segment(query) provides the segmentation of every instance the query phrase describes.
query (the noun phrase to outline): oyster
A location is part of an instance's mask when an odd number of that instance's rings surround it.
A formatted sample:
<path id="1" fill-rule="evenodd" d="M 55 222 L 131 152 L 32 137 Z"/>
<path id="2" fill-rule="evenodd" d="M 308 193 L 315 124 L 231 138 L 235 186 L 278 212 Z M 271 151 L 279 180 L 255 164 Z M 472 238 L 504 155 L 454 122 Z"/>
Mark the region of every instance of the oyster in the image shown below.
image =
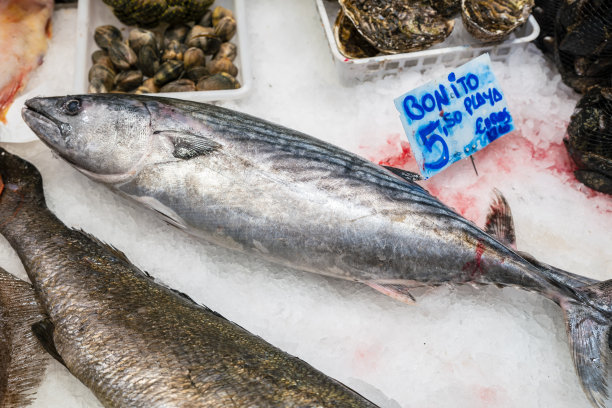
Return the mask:
<path id="1" fill-rule="evenodd" d="M 382 52 L 392 54 L 421 50 L 443 41 L 448 37 L 454 26 L 454 21 L 443 18 L 426 0 L 339 0 L 344 13 L 354 24 L 357 30 L 375 47 Z"/>
<path id="2" fill-rule="evenodd" d="M 432 5 L 442 16 L 447 17 L 453 17 L 459 13 L 461 9 L 461 0 L 431 0 Z"/>
<path id="3" fill-rule="evenodd" d="M 578 167 L 574 174 L 580 182 L 593 189 L 608 194 L 612 194 L 612 88 L 592 87 L 577 104 L 568 127 L 568 138 L 564 139 L 567 150 Z"/>
<path id="4" fill-rule="evenodd" d="M 208 7 L 213 3 L 213 0 L 103 0 L 103 2 L 112 7 L 115 15 L 120 21 L 127 25 L 137 25 L 143 27 L 155 27 L 161 22 L 173 24 L 199 20 L 208 11 Z"/>
<path id="5" fill-rule="evenodd" d="M 348 17 L 347 18 L 341 9 L 334 24 L 334 32 L 335 38 L 339 51 L 345 56 L 349 58 L 365 58 L 377 55 L 380 52 L 373 46 L 362 36 Z"/>
<path id="6" fill-rule="evenodd" d="M 461 7 L 462 20 L 468 32 L 478 39 L 486 43 L 501 41 L 517 28 L 526 22 L 534 5 L 534 0 L 462 0 Z"/>

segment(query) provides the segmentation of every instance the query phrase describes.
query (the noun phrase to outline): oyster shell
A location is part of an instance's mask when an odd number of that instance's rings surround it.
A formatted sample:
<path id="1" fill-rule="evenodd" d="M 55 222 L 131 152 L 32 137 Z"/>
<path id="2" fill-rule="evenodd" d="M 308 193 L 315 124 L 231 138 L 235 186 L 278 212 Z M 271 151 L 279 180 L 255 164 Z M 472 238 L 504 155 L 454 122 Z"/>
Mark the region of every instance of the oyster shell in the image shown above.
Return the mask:
<path id="1" fill-rule="evenodd" d="M 461 0 L 431 0 L 432 5 L 442 16 L 447 17 L 453 17 L 458 14 L 461 10 Z"/>
<path id="2" fill-rule="evenodd" d="M 468 32 L 481 41 L 487 43 L 501 41 L 517 28 L 526 22 L 534 5 L 534 0 L 462 0 L 461 7 L 462 20 Z"/>
<path id="3" fill-rule="evenodd" d="M 351 20 L 340 10 L 334 25 L 334 35 L 339 51 L 345 56 L 349 58 L 365 58 L 377 55 L 380 52 L 364 38 L 355 27 Z"/>
<path id="4" fill-rule="evenodd" d="M 421 50 L 443 41 L 448 37 L 454 26 L 454 21 L 442 17 L 430 4 L 423 0 L 408 1 L 404 0 L 338 0 L 345 14 L 354 24 L 358 31 L 374 46 L 382 52 L 392 54 Z"/>
<path id="5" fill-rule="evenodd" d="M 592 87 L 578 103 L 568 126 L 568 138 L 564 139 L 567 150 L 578 167 L 574 173 L 577 179 L 587 186 L 601 192 L 612 194 L 612 88 Z"/>

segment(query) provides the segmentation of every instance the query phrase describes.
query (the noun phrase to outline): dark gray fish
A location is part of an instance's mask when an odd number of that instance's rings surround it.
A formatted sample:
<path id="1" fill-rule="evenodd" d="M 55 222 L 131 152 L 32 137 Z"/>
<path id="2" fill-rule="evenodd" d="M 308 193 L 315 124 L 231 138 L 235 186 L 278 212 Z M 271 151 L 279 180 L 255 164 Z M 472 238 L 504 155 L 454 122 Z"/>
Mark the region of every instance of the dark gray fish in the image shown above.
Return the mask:
<path id="1" fill-rule="evenodd" d="M 121 95 L 84 95 L 27 100 L 23 118 L 43 141 L 84 174 L 153 209 L 171 224 L 219 245 L 258 255 L 275 262 L 303 270 L 363 283 L 397 299 L 411 302 L 410 288 L 448 284 L 491 284 L 516 287 L 539 293 L 562 307 L 566 316 L 570 347 L 584 389 L 594 405 L 601 406 L 610 398 L 606 382 L 611 304 L 606 283 L 581 284 L 579 280 L 525 258 L 450 209 L 413 181 L 413 177 L 405 172 L 383 168 L 337 147 L 295 131 L 243 114 L 207 104 L 161 98 Z"/>
<path id="2" fill-rule="evenodd" d="M 14 408 L 28 406 L 33 400 L 33 395 L 42 380 L 48 361 L 46 354 L 34 335 L 31 326 L 43 318 L 43 312 L 36 300 L 34 291 L 31 285 L 17 278 L 0 267 L 0 407 L 7 408 Z"/>
<path id="3" fill-rule="evenodd" d="M 294 408 L 344 407 L 375 408 L 376 406 L 349 388 L 323 374 L 304 362 L 285 353 L 205 307 L 198 305 L 186 296 L 157 283 L 129 262 L 121 252 L 80 231 L 69 229 L 46 208 L 40 174 L 33 165 L 0 149 L 0 176 L 6 187 L 0 196 L 0 231 L 18 253 L 34 286 L 38 298 L 48 317 L 35 325 L 37 335 L 48 351 L 60 361 L 108 407 L 263 407 Z"/>

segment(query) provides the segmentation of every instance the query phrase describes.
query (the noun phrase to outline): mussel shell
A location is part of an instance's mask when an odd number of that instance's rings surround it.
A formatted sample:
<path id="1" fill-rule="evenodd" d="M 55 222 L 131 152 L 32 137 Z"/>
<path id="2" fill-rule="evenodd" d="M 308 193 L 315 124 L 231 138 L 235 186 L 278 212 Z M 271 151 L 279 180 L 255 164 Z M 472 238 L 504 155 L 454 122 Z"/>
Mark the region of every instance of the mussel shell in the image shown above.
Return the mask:
<path id="1" fill-rule="evenodd" d="M 184 53 L 188 48 L 186 45 L 175 40 L 172 40 L 167 46 L 162 56 L 162 61 L 173 60 L 183 60 Z"/>
<path id="2" fill-rule="evenodd" d="M 425 0 L 406 1 L 402 0 L 338 0 L 345 14 L 353 23 L 359 32 L 375 47 L 383 53 L 393 54 L 421 50 L 443 41 L 449 36 L 454 26 L 454 21 L 443 17 Z"/>
<path id="3" fill-rule="evenodd" d="M 104 83 L 104 82 L 98 79 L 94 79 L 93 81 L 90 81 L 87 93 L 107 93 L 112 88 L 108 88 Z"/>
<path id="4" fill-rule="evenodd" d="M 155 50 L 151 46 L 147 45 L 141 48 L 138 55 L 138 61 L 137 65 L 144 75 L 148 77 L 152 77 L 158 70 L 160 65 L 158 56 Z"/>
<path id="5" fill-rule="evenodd" d="M 207 69 L 212 75 L 223 72 L 227 73 L 234 77 L 238 74 L 238 69 L 231 60 L 227 58 L 222 57 L 211 60 L 207 65 Z"/>
<path id="6" fill-rule="evenodd" d="M 90 83 L 98 81 L 102 83 L 107 89 L 111 89 L 114 83 L 116 72 L 105 65 L 99 64 L 94 64 L 90 69 L 88 75 L 88 79 Z"/>
<path id="7" fill-rule="evenodd" d="M 225 90 L 236 89 L 240 88 L 240 84 L 235 78 L 228 74 L 224 72 L 222 72 L 200 80 L 197 84 L 197 91 L 218 90 Z"/>
<path id="8" fill-rule="evenodd" d="M 149 46 L 157 52 L 157 41 L 154 33 L 151 31 L 139 28 L 135 28 L 130 31 L 128 41 L 129 45 L 137 55 L 141 48 L 145 46 Z"/>
<path id="9" fill-rule="evenodd" d="M 164 47 L 168 45 L 172 41 L 177 41 L 180 43 L 184 42 L 186 37 L 190 30 L 189 26 L 182 24 L 178 25 L 172 26 L 167 29 L 164 34 Z"/>
<path id="10" fill-rule="evenodd" d="M 141 72 L 137 70 L 121 71 L 115 78 L 115 89 L 119 91 L 128 92 L 135 89 L 142 84 L 143 80 L 143 76 Z"/>
<path id="11" fill-rule="evenodd" d="M 208 70 L 205 66 L 195 66 L 197 67 L 193 67 L 187 71 L 186 72 L 185 76 L 189 79 L 190 79 L 196 83 L 203 78 L 206 77 L 210 76 L 210 74 Z"/>
<path id="12" fill-rule="evenodd" d="M 110 25 L 104 25 L 96 28 L 94 34 L 94 40 L 99 47 L 103 49 L 108 49 L 113 41 L 122 41 L 123 39 L 121 32 L 117 27 Z"/>
<path id="13" fill-rule="evenodd" d="M 155 84 L 153 78 L 150 78 L 146 80 L 134 91 L 135 94 L 154 93 L 160 92 L 158 88 Z"/>
<path id="14" fill-rule="evenodd" d="M 234 17 L 226 16 L 219 20 L 215 27 L 214 26 L 215 32 L 214 30 L 216 36 L 221 39 L 222 43 L 228 41 L 235 35 L 237 26 Z"/>
<path id="15" fill-rule="evenodd" d="M 121 70 L 126 70 L 135 65 L 138 59 L 135 53 L 128 45 L 121 41 L 113 40 L 108 48 L 109 56 L 114 66 Z"/>
<path id="16" fill-rule="evenodd" d="M 570 155 L 579 168 L 575 173 L 576 177 L 587 186 L 594 189 L 612 195 L 612 88 L 593 87 L 586 92 L 584 96 L 578 103 L 570 121 L 567 132 L 569 137 L 564 141 Z"/>
<path id="17" fill-rule="evenodd" d="M 189 70 L 193 67 L 205 65 L 206 61 L 206 57 L 203 51 L 199 48 L 195 47 L 191 47 L 184 52 L 183 59 L 185 70 Z"/>
<path id="18" fill-rule="evenodd" d="M 468 32 L 478 39 L 485 43 L 498 42 L 503 40 L 513 31 L 526 22 L 534 5 L 534 0 L 462 0 L 461 8 L 462 20 Z"/>
<path id="19" fill-rule="evenodd" d="M 233 62 L 237 55 L 237 47 L 234 43 L 228 42 L 226 42 L 221 44 L 219 49 L 214 58 L 220 58 L 222 57 L 230 59 Z"/>
<path id="20" fill-rule="evenodd" d="M 377 55 L 380 52 L 364 38 L 355 27 L 350 19 L 346 17 L 341 9 L 336 19 L 334 26 L 334 34 L 339 51 L 345 56 L 349 58 L 365 58 Z"/>
<path id="21" fill-rule="evenodd" d="M 198 25 L 205 27 L 212 27 L 212 12 L 213 11 L 209 10 L 205 12 L 205 13 L 201 18 L 197 24 Z"/>
<path id="22" fill-rule="evenodd" d="M 163 86 L 158 92 L 192 92 L 196 91 L 196 87 L 195 83 L 191 80 L 187 79 L 180 79 L 168 83 Z"/>
<path id="23" fill-rule="evenodd" d="M 153 77 L 153 81 L 156 86 L 160 86 L 176 79 L 181 75 L 184 70 L 184 65 L 182 61 L 174 60 L 169 60 L 161 64 L 159 69 Z"/>
<path id="24" fill-rule="evenodd" d="M 221 6 L 217 6 L 212 12 L 212 23 L 213 27 L 217 25 L 219 21 L 220 20 L 225 17 L 234 17 L 232 11 Z"/>
<path id="25" fill-rule="evenodd" d="M 203 50 L 206 55 L 213 55 L 218 51 L 222 42 L 215 34 L 214 28 L 194 25 L 187 36 L 185 42 L 188 47 L 197 47 Z"/>

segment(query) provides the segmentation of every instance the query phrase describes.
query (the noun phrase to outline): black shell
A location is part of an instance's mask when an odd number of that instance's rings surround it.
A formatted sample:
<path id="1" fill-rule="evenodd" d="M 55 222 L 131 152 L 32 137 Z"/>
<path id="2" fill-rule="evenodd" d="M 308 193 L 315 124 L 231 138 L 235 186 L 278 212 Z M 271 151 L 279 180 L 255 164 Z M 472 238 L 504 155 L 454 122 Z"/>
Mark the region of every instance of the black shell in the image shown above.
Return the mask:
<path id="1" fill-rule="evenodd" d="M 575 172 L 576 178 L 589 187 L 608 194 L 612 194 L 612 88 L 592 87 L 577 104 L 568 127 L 568 137 L 564 141 L 570 155 L 575 162 L 579 169 Z"/>

